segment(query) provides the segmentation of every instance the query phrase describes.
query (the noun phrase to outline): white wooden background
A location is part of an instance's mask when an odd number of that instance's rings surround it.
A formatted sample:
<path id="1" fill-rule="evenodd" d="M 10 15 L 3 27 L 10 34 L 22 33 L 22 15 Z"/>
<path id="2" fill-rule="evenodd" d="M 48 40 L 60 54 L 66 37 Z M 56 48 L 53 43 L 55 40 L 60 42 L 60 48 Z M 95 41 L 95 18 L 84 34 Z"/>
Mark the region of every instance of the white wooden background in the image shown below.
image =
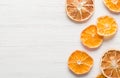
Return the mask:
<path id="1" fill-rule="evenodd" d="M 114 14 L 108 11 L 103 4 L 102 0 L 95 0 L 95 12 L 91 19 L 85 23 L 79 24 L 81 23 L 76 23 L 70 20 L 69 19 L 66 15 L 65 8 L 65 0 L 0 0 L 0 78 L 95 78 L 98 73 L 100 72 L 99 69 L 100 60 L 101 54 L 105 51 L 111 48 L 120 49 L 120 29 L 118 29 L 118 31 L 115 37 L 109 40 L 105 41 L 101 47 L 99 49 L 93 50 L 88 49 L 84 48 L 80 42 L 79 38 L 81 31 L 89 25 L 91 24 L 95 24 L 96 22 L 96 18 L 102 15 L 109 15 L 113 16 L 116 20 L 119 26 L 120 26 L 120 14 Z M 77 49 L 84 50 L 94 58 L 94 65 L 90 73 L 81 76 L 77 76 L 71 73 L 68 69 L 67 64 L 67 60 L 70 54 Z"/>

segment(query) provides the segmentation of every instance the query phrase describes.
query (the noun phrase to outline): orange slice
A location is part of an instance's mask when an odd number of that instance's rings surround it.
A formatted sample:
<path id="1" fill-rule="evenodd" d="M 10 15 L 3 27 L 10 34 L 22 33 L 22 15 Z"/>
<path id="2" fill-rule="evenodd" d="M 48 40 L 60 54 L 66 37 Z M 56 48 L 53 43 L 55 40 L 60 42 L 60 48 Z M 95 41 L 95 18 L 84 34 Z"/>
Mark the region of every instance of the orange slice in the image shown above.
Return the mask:
<path id="1" fill-rule="evenodd" d="M 101 68 L 102 72 L 104 75 L 105 76 L 108 78 L 120 78 L 120 51 L 116 50 L 110 50 L 104 54 L 101 60 Z"/>
<path id="2" fill-rule="evenodd" d="M 103 17 L 99 17 L 97 20 L 97 31 L 99 35 L 104 36 L 106 37 L 111 36 L 115 34 L 117 30 L 117 24 L 115 20 L 113 20 L 115 19 L 109 16 L 101 16 Z"/>
<path id="3" fill-rule="evenodd" d="M 102 43 L 103 41 L 103 37 L 97 34 L 97 29 L 95 25 L 90 25 L 90 26 L 83 30 L 81 34 L 81 38 L 80 38 L 82 43 L 84 43 L 82 44 L 89 48 L 95 48 L 99 47 Z"/>
<path id="4" fill-rule="evenodd" d="M 92 0 L 67 0 L 66 5 L 66 10 L 68 17 L 75 21 L 80 22 L 84 21 L 88 19 L 93 15 L 94 9 L 94 1 Z"/>
<path id="5" fill-rule="evenodd" d="M 68 60 L 68 66 L 70 70 L 74 73 L 79 75 L 84 74 L 89 72 L 93 65 L 93 61 L 94 62 L 91 56 L 90 56 L 85 52 L 77 50 L 76 51 L 72 53 Z"/>
<path id="6" fill-rule="evenodd" d="M 105 5 L 110 11 L 118 13 L 119 11 L 120 13 L 120 0 L 103 0 Z"/>
<path id="7" fill-rule="evenodd" d="M 103 74 L 99 74 L 96 78 L 106 78 Z"/>

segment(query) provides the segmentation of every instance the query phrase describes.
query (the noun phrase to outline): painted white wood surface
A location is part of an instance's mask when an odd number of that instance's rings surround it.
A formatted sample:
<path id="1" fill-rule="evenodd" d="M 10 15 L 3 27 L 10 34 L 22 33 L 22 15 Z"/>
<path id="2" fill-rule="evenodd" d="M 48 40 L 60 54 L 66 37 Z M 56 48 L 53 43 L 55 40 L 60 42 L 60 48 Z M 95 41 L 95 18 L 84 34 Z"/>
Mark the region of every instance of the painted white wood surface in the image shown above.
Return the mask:
<path id="1" fill-rule="evenodd" d="M 100 72 L 99 67 L 100 60 L 101 54 L 105 51 L 111 48 L 120 49 L 120 29 L 118 29 L 118 31 L 116 35 L 111 39 L 107 41 L 104 41 L 103 45 L 98 49 L 94 50 L 89 50 L 83 47 L 80 42 L 79 37 L 81 31 L 89 25 L 91 24 L 95 24 L 96 22 L 96 18 L 102 15 L 109 15 L 113 16 L 116 20 L 119 26 L 120 26 L 120 14 L 115 14 L 111 13 L 107 10 L 103 4 L 102 0 L 95 0 L 95 12 L 91 19 L 89 20 L 85 23 L 79 24 L 81 23 L 75 23 L 69 19 L 66 15 L 65 8 L 65 0 L 0 0 L 0 78 L 95 78 L 98 73 Z M 67 65 L 67 60 L 70 54 L 77 49 L 84 50 L 94 58 L 94 65 L 91 71 L 91 72 L 86 75 L 78 76 L 76 76 L 69 71 Z"/>

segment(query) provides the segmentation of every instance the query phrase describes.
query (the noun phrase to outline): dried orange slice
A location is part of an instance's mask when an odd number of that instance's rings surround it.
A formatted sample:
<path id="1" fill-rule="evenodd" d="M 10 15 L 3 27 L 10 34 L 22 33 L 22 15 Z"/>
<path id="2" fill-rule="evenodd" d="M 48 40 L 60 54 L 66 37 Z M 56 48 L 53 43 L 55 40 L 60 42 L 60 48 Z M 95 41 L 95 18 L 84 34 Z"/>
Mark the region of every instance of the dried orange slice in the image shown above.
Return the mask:
<path id="1" fill-rule="evenodd" d="M 115 12 L 120 12 L 120 0 L 103 0 L 105 5 L 110 11 Z"/>
<path id="2" fill-rule="evenodd" d="M 97 21 L 97 31 L 99 35 L 104 36 L 106 37 L 111 36 L 115 34 L 117 30 L 117 24 L 114 18 L 113 18 L 109 16 L 102 16 L 98 18 Z"/>
<path id="3" fill-rule="evenodd" d="M 92 0 L 67 0 L 66 5 L 66 10 L 68 17 L 75 21 L 80 22 L 84 21 L 88 19 L 93 15 L 94 9 L 94 1 Z"/>
<path id="4" fill-rule="evenodd" d="M 96 78 L 106 78 L 103 74 L 99 74 Z"/>
<path id="5" fill-rule="evenodd" d="M 82 44 L 89 48 L 95 48 L 99 47 L 102 43 L 103 41 L 103 37 L 97 34 L 97 29 L 95 25 L 90 25 L 90 26 L 83 30 L 81 34 L 81 38 L 80 38 L 82 43 L 84 43 Z"/>
<path id="6" fill-rule="evenodd" d="M 108 78 L 120 78 L 120 51 L 116 50 L 110 50 L 106 52 L 103 56 L 101 60 L 101 68 L 102 72 L 104 75 L 105 76 Z"/>
<path id="7" fill-rule="evenodd" d="M 93 61 L 94 62 L 91 56 L 90 56 L 85 52 L 77 50 L 76 51 L 72 53 L 68 60 L 68 66 L 70 70 L 74 73 L 79 75 L 84 74 L 89 72 L 93 65 Z"/>

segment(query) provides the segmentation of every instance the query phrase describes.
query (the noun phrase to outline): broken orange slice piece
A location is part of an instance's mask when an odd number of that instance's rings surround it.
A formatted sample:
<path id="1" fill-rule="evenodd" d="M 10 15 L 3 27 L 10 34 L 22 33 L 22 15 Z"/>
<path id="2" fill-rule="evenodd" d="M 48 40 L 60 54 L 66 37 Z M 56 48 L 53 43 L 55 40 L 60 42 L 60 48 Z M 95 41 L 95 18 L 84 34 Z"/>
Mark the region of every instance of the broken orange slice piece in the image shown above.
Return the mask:
<path id="1" fill-rule="evenodd" d="M 66 10 L 68 17 L 75 21 L 80 22 L 84 21 L 88 19 L 93 15 L 94 9 L 94 1 L 92 0 L 67 0 L 66 5 Z"/>
<path id="2" fill-rule="evenodd" d="M 95 48 L 99 47 L 102 43 L 103 41 L 103 37 L 97 34 L 97 29 L 95 25 L 90 25 L 90 26 L 83 30 L 81 34 L 81 38 L 80 36 L 81 41 L 83 44 L 84 45 L 89 48 Z"/>
<path id="3" fill-rule="evenodd" d="M 81 75 L 82 74 L 88 73 L 92 67 L 93 66 L 93 62 L 94 62 L 91 56 L 89 56 L 86 52 L 77 50 L 71 54 L 68 60 L 68 66 L 71 71 L 75 74 Z"/>

